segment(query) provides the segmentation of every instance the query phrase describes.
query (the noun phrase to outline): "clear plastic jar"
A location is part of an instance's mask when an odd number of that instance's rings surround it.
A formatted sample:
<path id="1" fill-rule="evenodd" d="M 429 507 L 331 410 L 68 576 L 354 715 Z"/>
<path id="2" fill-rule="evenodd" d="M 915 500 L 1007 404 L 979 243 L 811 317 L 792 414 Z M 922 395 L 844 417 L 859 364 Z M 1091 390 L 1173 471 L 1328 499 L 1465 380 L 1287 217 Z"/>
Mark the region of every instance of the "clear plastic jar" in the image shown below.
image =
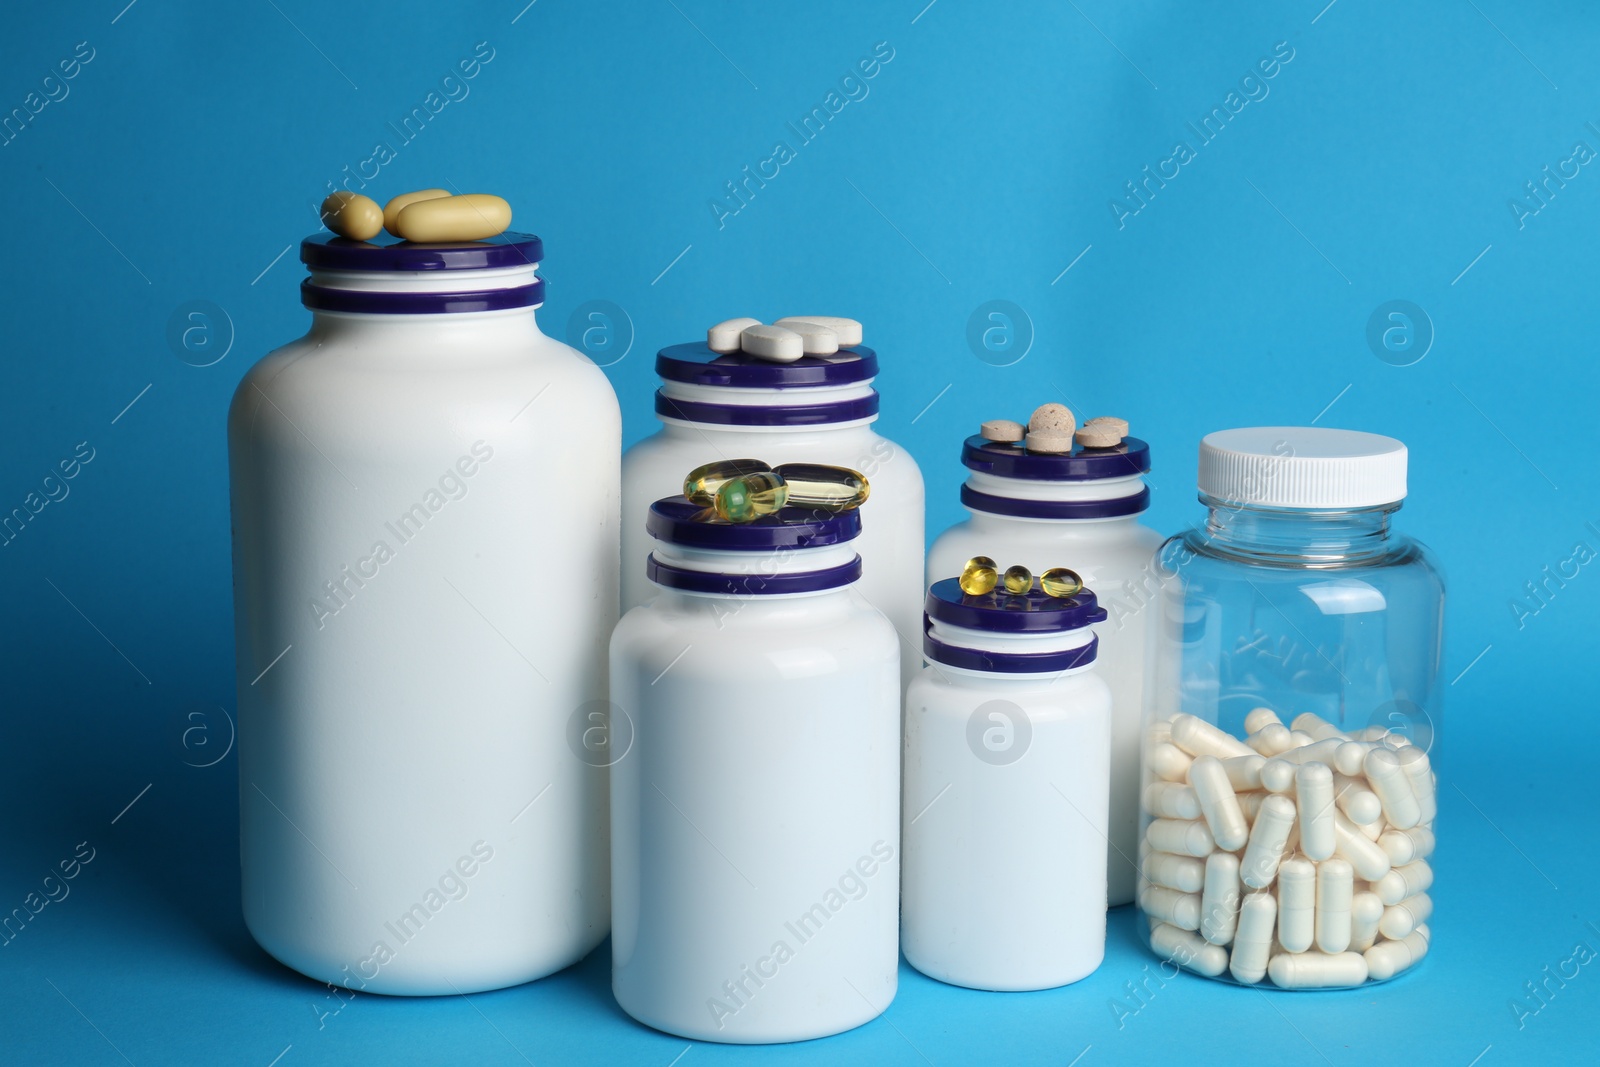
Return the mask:
<path id="1" fill-rule="evenodd" d="M 1153 647 L 1141 759 L 1140 903 L 1155 953 L 1204 976 L 1290 988 L 1340 987 L 1387 979 L 1414 966 L 1427 951 L 1436 784 L 1429 753 L 1436 744 L 1444 589 L 1440 572 L 1424 548 L 1390 529 L 1406 491 L 1406 449 L 1399 441 L 1372 434 L 1317 428 L 1255 428 L 1212 433 L 1201 443 L 1199 487 L 1208 522 L 1167 541 L 1159 556 L 1164 581 L 1159 629 Z"/>

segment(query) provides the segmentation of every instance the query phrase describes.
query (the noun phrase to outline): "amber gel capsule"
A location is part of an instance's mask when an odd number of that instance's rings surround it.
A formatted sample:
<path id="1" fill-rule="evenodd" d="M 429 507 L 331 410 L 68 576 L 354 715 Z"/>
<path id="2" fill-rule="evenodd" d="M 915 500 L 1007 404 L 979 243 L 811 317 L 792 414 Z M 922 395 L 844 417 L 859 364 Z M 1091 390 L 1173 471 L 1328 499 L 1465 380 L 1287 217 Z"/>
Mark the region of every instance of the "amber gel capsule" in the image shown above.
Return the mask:
<path id="1" fill-rule="evenodd" d="M 994 560 L 986 556 L 974 556 L 967 561 L 958 580 L 958 584 L 964 594 L 975 596 L 981 596 L 992 592 L 997 584 L 999 576 L 997 566 Z"/>
<path id="2" fill-rule="evenodd" d="M 1080 576 L 1070 568 L 1056 567 L 1046 570 L 1040 577 L 1041 588 L 1047 595 L 1057 598 L 1070 598 L 1082 590 L 1083 584 Z"/>
<path id="3" fill-rule="evenodd" d="M 870 486 L 865 476 L 848 467 L 811 463 L 787 463 L 774 468 L 788 486 L 788 506 L 808 507 L 835 513 L 857 508 L 869 498 Z"/>
<path id="4" fill-rule="evenodd" d="M 1032 589 L 1034 580 L 1032 573 L 1025 566 L 1016 565 L 1008 568 L 1004 573 L 1003 581 L 1006 592 L 1013 594 L 1021 594 L 1026 593 Z"/>
<path id="5" fill-rule="evenodd" d="M 723 482 L 716 492 L 714 506 L 717 516 L 729 522 L 746 523 L 777 511 L 786 505 L 788 494 L 787 486 L 781 475 L 771 470 L 731 478 Z"/>
<path id="6" fill-rule="evenodd" d="M 765 462 L 753 459 L 733 459 L 713 462 L 695 468 L 686 477 L 683 484 L 683 495 L 692 503 L 707 507 L 713 507 L 719 487 L 732 478 L 768 473 L 772 470 Z"/>

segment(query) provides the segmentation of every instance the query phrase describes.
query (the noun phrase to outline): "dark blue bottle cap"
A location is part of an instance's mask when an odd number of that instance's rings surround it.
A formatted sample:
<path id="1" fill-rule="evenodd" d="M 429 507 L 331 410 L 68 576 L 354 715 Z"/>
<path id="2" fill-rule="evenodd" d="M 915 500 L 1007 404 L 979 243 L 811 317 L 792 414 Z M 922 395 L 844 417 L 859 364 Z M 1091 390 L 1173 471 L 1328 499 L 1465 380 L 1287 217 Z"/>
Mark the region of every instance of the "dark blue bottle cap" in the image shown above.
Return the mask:
<path id="1" fill-rule="evenodd" d="M 857 509 L 834 513 L 796 507 L 787 507 L 748 523 L 730 523 L 696 519 L 705 509 L 680 496 L 657 500 L 650 506 L 646 527 L 651 536 L 662 541 L 694 548 L 729 551 L 751 551 L 817 548 L 844 543 L 857 538 L 861 529 L 861 518 Z"/>
<path id="2" fill-rule="evenodd" d="M 312 270 L 379 272 L 397 272 L 475 270 L 537 265 L 543 258 L 542 240 L 537 236 L 509 231 L 480 241 L 425 243 L 404 241 L 383 232 L 371 241 L 361 241 L 324 232 L 311 235 L 301 242 L 300 259 Z"/>
<path id="3" fill-rule="evenodd" d="M 791 363 L 776 363 L 740 353 L 720 354 L 712 351 L 704 341 L 667 347 L 659 351 L 656 360 L 656 372 L 663 380 L 694 385 L 745 388 L 785 388 L 842 385 L 867 381 L 877 376 L 878 366 L 875 352 L 863 345 L 840 349 L 837 353 L 824 356 L 805 356 Z"/>
<path id="4" fill-rule="evenodd" d="M 1086 448 L 1077 444 L 1071 453 L 1053 454 L 1027 451 L 1021 443 L 994 442 L 975 434 L 965 440 L 962 451 L 962 463 L 971 470 L 1003 477 L 1051 481 L 1087 481 L 1140 475 L 1150 470 L 1149 448 L 1145 441 L 1128 436 L 1121 444 L 1108 448 Z"/>
<path id="5" fill-rule="evenodd" d="M 1025 594 L 1008 594 L 1000 587 L 993 593 L 977 596 L 965 595 L 955 577 L 936 581 L 929 589 L 925 601 L 925 614 L 932 620 L 970 629 L 1007 633 L 1045 633 L 1070 631 L 1103 621 L 1108 617 L 1106 610 L 1099 606 L 1093 592 L 1084 588 L 1071 598 L 1054 598 L 1036 588 Z"/>

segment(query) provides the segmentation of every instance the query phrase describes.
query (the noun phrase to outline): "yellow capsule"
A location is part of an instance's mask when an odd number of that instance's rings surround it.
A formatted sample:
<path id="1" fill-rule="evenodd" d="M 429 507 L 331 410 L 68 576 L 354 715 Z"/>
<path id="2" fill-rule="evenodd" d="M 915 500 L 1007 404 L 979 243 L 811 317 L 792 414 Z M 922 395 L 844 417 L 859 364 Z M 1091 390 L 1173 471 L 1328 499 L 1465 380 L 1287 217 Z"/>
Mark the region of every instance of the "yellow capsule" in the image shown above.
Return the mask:
<path id="1" fill-rule="evenodd" d="M 846 467 L 812 463 L 787 463 L 774 468 L 788 485 L 788 506 L 806 507 L 833 512 L 842 512 L 859 507 L 870 496 L 870 484 L 861 473 Z"/>
<path id="2" fill-rule="evenodd" d="M 697 467 L 686 476 L 683 485 L 684 496 L 692 503 L 707 507 L 713 505 L 719 488 L 732 478 L 767 473 L 772 469 L 763 461 L 752 459 L 734 459 L 713 462 Z"/>
<path id="3" fill-rule="evenodd" d="M 392 234 L 399 236 L 397 229 L 398 215 L 409 204 L 422 200 L 445 198 L 452 195 L 448 189 L 430 188 L 398 195 L 390 199 L 383 207 L 383 226 Z"/>
<path id="4" fill-rule="evenodd" d="M 1047 595 L 1057 598 L 1070 598 L 1082 590 L 1083 584 L 1080 576 L 1073 570 L 1063 567 L 1056 567 L 1047 570 L 1040 577 L 1041 588 Z"/>
<path id="5" fill-rule="evenodd" d="M 992 592 L 998 581 L 998 570 L 994 560 L 985 556 L 976 556 L 967 561 L 958 580 L 958 585 L 966 595 L 981 596 Z"/>
<path id="6" fill-rule="evenodd" d="M 367 197 L 344 190 L 336 190 L 323 201 L 320 210 L 321 221 L 332 231 L 342 236 L 364 241 L 369 240 L 377 235 L 382 228 L 383 212 L 376 202 Z"/>
<path id="7" fill-rule="evenodd" d="M 771 470 L 731 478 L 723 482 L 716 492 L 714 505 L 717 516 L 729 522 L 746 523 L 777 511 L 786 505 L 787 497 L 787 486 L 782 476 Z"/>
<path id="8" fill-rule="evenodd" d="M 508 228 L 512 219 L 512 211 L 506 199 L 490 194 L 466 194 L 461 195 L 415 200 L 398 211 L 391 232 L 412 242 L 459 242 L 483 240 L 500 234 Z"/>
<path id="9" fill-rule="evenodd" d="M 1032 574 L 1025 566 L 1019 565 L 1010 566 L 1004 573 L 1003 580 L 1005 591 L 1011 594 L 1023 594 L 1029 592 L 1033 587 L 1034 578 Z"/>

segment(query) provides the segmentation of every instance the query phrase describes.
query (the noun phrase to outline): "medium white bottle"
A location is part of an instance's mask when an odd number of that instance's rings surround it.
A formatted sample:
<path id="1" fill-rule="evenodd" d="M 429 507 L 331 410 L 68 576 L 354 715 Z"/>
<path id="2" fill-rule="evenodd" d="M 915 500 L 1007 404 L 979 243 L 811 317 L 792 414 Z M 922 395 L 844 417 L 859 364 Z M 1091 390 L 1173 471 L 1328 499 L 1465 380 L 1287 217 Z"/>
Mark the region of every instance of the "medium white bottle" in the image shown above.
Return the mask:
<path id="1" fill-rule="evenodd" d="M 993 991 L 1037 990 L 1072 983 L 1095 971 L 1103 958 L 1106 938 L 1106 847 L 1112 694 L 1094 670 L 1098 641 L 1090 627 L 1107 617 L 1089 590 L 1064 600 L 1042 594 L 965 596 L 953 577 L 934 582 L 927 599 L 926 668 L 913 682 L 907 696 L 905 721 L 902 942 L 907 961 L 926 975 L 952 984 Z"/>
<path id="2" fill-rule="evenodd" d="M 644 525 L 649 507 L 657 499 L 682 492 L 684 476 L 703 463 L 748 457 L 771 464 L 806 461 L 846 466 L 865 474 L 872 488 L 858 549 L 866 567 L 857 593 L 887 616 L 902 637 L 903 686 L 916 669 L 923 593 L 924 489 L 920 470 L 908 451 L 873 431 L 880 399 L 872 384 L 878 373 L 877 353 L 863 345 L 842 348 L 836 353 L 777 364 L 740 353 L 720 355 L 703 342 L 672 346 L 659 352 L 655 366 L 662 383 L 654 404 L 662 429 L 630 447 L 623 457 L 623 612 L 654 594 L 642 568 L 651 547 Z"/>
<path id="3" fill-rule="evenodd" d="M 899 641 L 887 619 L 857 596 L 859 511 L 828 514 L 789 508 L 744 525 L 696 521 L 697 507 L 680 498 L 657 501 L 649 510 L 650 576 L 659 593 L 621 619 L 610 644 L 614 740 L 631 729 L 631 744 L 612 767 L 613 992 L 624 1011 L 652 1027 L 693 1039 L 737 1043 L 787 1042 L 824 1036 L 859 1026 L 883 1012 L 897 991 L 899 884 Z"/>
<path id="4" fill-rule="evenodd" d="M 568 742 L 569 727 L 606 698 L 606 643 L 617 614 L 620 416 L 603 372 L 538 329 L 540 239 L 519 233 L 460 245 L 369 244 L 321 234 L 301 243 L 311 274 L 300 294 L 313 313 L 310 333 L 257 362 L 238 387 L 229 416 L 236 617 L 243 912 L 252 936 L 282 963 L 322 981 L 387 994 L 451 994 L 508 986 L 546 975 L 579 960 L 605 937 L 609 920 L 606 771 Z"/>
<path id="5" fill-rule="evenodd" d="M 1151 606 L 1161 585 L 1152 559 L 1163 538 L 1138 520 L 1149 505 L 1149 490 L 1141 476 L 1150 469 L 1148 445 L 1133 437 L 1114 448 L 1076 450 L 1070 454 L 1028 453 L 1021 445 L 988 441 L 973 435 L 963 444 L 962 463 L 970 470 L 960 496 L 971 517 L 939 535 L 927 553 L 928 582 L 960 573 L 967 559 L 981 554 L 995 559 L 1001 568 L 1021 563 L 1037 574 L 1060 565 L 1076 571 L 1109 614 L 1095 629 L 1101 641 L 1097 672 L 1111 689 L 1113 705 L 1107 900 L 1112 907 L 1134 901 L 1139 809 L 1139 729 L 1143 706 L 1146 646 L 1156 622 L 1157 611 Z"/>

